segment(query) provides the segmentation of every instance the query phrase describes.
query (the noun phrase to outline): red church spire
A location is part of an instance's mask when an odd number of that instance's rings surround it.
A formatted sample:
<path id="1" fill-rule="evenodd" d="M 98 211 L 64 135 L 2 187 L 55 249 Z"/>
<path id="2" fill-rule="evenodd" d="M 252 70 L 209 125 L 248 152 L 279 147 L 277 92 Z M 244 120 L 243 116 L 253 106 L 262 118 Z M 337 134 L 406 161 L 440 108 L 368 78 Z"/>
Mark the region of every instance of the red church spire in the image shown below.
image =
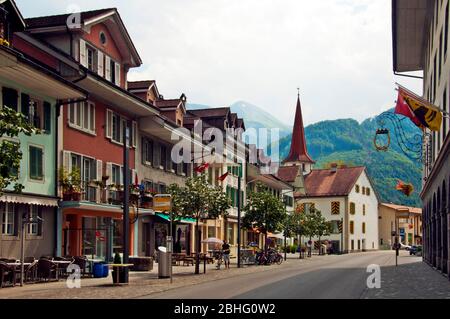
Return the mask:
<path id="1" fill-rule="evenodd" d="M 290 152 L 287 158 L 282 163 L 311 163 L 311 164 L 315 163 L 312 159 L 308 153 L 306 143 L 303 121 L 300 99 L 300 92 L 298 98 L 294 125 L 291 146 Z"/>

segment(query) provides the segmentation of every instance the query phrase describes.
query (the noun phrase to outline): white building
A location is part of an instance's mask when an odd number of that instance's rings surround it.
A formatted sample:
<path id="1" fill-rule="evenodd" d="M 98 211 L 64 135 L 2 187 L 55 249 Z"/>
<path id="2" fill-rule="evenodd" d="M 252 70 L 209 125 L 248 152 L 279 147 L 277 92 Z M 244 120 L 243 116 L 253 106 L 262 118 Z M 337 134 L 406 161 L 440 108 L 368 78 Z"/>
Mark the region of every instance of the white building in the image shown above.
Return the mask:
<path id="1" fill-rule="evenodd" d="M 321 239 L 331 241 L 334 252 L 342 251 L 347 252 L 374 250 L 379 249 L 378 230 L 378 207 L 379 201 L 376 193 L 364 167 L 347 167 L 339 168 L 335 164 L 333 169 L 313 170 L 309 174 L 305 176 L 305 184 L 306 194 L 301 195 L 298 199 L 297 204 L 299 210 L 305 212 L 312 206 L 320 211 L 327 221 L 333 222 L 334 228 L 334 233 Z M 339 222 L 343 222 L 342 233 L 339 229 Z"/>

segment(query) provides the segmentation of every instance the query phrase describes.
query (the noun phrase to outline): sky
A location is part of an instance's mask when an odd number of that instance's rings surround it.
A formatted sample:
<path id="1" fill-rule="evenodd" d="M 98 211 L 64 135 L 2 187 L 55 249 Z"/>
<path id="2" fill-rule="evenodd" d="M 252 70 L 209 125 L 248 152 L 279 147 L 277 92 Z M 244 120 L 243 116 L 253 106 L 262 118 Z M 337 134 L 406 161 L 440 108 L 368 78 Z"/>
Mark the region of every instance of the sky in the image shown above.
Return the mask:
<path id="1" fill-rule="evenodd" d="M 122 18 L 144 62 L 142 67 L 130 71 L 129 80 L 156 79 L 160 93 L 166 98 L 178 98 L 183 92 L 188 96 L 188 102 L 213 106 L 228 106 L 237 101 L 247 101 L 260 107 L 287 124 L 293 124 L 298 87 L 300 88 L 304 120 L 306 125 L 320 121 L 342 118 L 353 118 L 361 121 L 394 106 L 396 98 L 395 81 L 421 94 L 421 81 L 393 76 L 392 64 L 391 0 L 131 0 L 69 0 L 15 0 L 24 17 L 48 15 L 111 7 L 117 7 Z"/>

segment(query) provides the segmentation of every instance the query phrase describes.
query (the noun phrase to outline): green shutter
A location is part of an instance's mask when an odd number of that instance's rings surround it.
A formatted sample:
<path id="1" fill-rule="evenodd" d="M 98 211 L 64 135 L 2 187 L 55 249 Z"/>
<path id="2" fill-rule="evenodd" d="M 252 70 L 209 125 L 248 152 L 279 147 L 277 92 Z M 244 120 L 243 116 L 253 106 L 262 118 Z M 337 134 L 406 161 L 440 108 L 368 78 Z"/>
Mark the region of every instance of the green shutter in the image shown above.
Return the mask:
<path id="1" fill-rule="evenodd" d="M 42 180 L 43 178 L 43 153 L 42 149 L 35 147 L 31 146 L 29 151 L 30 155 L 30 178 L 33 179 L 38 180 Z"/>
<path id="2" fill-rule="evenodd" d="M 44 119 L 44 129 L 46 134 L 51 134 L 51 105 L 49 102 L 45 102 L 43 103 Z"/>
<path id="3" fill-rule="evenodd" d="M 29 117 L 30 105 L 30 99 L 29 95 L 21 93 L 21 111 L 23 115 L 27 118 Z"/>

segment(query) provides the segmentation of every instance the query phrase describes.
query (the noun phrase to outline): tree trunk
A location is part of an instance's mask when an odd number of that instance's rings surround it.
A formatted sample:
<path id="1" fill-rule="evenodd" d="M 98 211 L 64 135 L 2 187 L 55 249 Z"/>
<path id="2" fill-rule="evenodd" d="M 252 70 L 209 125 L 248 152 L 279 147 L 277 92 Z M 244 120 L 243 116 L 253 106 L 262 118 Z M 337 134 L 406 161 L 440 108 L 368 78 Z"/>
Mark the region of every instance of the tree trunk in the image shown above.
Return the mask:
<path id="1" fill-rule="evenodd" d="M 321 254 L 321 246 L 322 248 L 321 241 L 321 236 L 319 236 L 319 257 Z"/>
<path id="2" fill-rule="evenodd" d="M 196 254 L 195 273 L 195 274 L 199 274 L 200 261 L 199 256 L 201 241 L 200 235 L 199 222 L 197 217 L 196 225 L 195 234 L 196 250 L 195 248 Z"/>
<path id="3" fill-rule="evenodd" d="M 266 254 L 268 249 L 267 244 L 267 232 L 265 232 L 264 235 L 264 250 Z"/>

